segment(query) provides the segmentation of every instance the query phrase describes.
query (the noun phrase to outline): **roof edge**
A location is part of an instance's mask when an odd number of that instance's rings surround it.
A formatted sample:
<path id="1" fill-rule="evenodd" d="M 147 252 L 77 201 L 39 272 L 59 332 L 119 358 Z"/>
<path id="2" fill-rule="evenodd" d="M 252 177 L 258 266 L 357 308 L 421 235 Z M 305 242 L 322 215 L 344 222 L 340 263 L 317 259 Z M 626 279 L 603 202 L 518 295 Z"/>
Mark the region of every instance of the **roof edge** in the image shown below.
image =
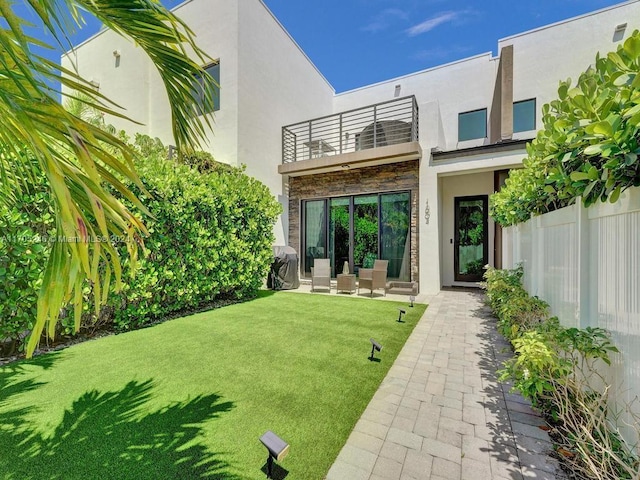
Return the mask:
<path id="1" fill-rule="evenodd" d="M 628 6 L 629 5 L 640 2 L 640 0 L 627 0 L 625 2 L 613 5 L 589 12 L 573 17 L 542 26 L 529 30 L 498 39 L 498 45 L 503 42 L 509 41 L 523 36 L 535 33 L 551 28 L 576 21 L 608 11 Z"/>
<path id="2" fill-rule="evenodd" d="M 435 66 L 407 74 L 359 87 L 335 94 L 335 97 L 352 93 L 366 89 L 376 87 L 388 83 L 408 78 L 451 66 L 465 62 L 479 59 L 485 57 L 489 60 L 493 60 L 497 57 L 494 57 L 492 51 L 483 53 Z"/>

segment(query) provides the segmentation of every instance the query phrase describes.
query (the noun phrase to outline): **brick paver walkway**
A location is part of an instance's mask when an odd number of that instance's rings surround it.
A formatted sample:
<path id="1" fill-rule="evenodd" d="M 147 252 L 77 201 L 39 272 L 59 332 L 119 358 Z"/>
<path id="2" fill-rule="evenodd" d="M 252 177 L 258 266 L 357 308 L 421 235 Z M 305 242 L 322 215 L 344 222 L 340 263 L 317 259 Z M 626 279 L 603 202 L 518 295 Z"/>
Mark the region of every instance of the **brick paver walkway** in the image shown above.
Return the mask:
<path id="1" fill-rule="evenodd" d="M 443 291 L 431 299 L 428 309 L 418 324 L 343 448 L 327 476 L 326 480 L 460 480 L 564 479 L 555 460 L 545 455 L 552 450 L 547 433 L 538 427 L 544 423 L 519 395 L 508 394 L 508 388 L 497 381 L 496 372 L 502 361 L 510 355 L 506 341 L 496 332 L 493 320 L 481 293 L 468 291 Z"/>

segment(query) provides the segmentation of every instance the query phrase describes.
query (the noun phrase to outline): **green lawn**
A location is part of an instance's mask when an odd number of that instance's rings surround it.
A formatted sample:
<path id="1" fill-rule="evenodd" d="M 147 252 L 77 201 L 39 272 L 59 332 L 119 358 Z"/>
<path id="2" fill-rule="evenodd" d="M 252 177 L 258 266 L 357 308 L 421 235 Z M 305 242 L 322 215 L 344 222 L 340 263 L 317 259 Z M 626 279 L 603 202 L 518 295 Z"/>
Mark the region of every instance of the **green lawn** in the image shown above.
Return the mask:
<path id="1" fill-rule="evenodd" d="M 52 354 L 0 368 L 0 479 L 39 479 L 263 479 L 266 451 L 257 438 L 270 428 L 291 444 L 289 456 L 280 464 L 288 480 L 319 480 L 324 477 L 356 422 L 426 307 L 406 308 L 405 323 L 397 323 L 398 309 L 408 304 L 331 295 L 264 292 L 252 301 L 173 320 L 147 329 L 86 342 Z M 382 343 L 381 362 L 369 362 L 370 336 Z"/>

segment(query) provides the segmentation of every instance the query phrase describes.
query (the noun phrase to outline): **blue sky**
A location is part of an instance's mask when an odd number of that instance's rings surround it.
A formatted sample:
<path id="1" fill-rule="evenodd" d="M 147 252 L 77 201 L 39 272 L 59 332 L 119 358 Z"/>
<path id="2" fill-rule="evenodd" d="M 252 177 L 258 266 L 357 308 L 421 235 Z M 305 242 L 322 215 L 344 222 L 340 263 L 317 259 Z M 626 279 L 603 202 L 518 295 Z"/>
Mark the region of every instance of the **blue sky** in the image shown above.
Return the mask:
<path id="1" fill-rule="evenodd" d="M 264 0 L 267 5 L 338 92 L 344 91 L 489 51 L 495 52 L 498 39 L 616 4 L 621 1 L 595 0 L 489 0 L 485 1 L 433 0 L 327 0 L 315 2 L 280 0 Z"/>
<path id="2" fill-rule="evenodd" d="M 614 0 L 491 0 L 480 2 L 456 0 L 328 0 L 317 1 L 263 0 L 338 92 L 344 91 L 489 51 L 495 52 L 498 39 L 619 3 Z M 86 27 L 72 38 L 77 44 L 97 32 L 100 26 L 94 21 L 89 21 Z M 179 0 L 162 0 L 169 9 L 179 4 Z M 50 52 L 49 57 L 59 59 L 59 52 Z"/>

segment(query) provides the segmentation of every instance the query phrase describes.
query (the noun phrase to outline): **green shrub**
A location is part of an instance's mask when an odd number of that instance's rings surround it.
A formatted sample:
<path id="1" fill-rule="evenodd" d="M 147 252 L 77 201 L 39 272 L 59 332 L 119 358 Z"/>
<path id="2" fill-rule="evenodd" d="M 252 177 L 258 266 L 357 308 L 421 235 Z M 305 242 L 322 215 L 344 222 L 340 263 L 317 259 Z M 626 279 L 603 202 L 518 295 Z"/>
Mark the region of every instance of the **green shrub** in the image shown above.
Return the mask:
<path id="1" fill-rule="evenodd" d="M 524 332 L 535 328 L 549 317 L 549 307 L 547 303 L 536 297 L 531 297 L 522 286 L 522 280 L 524 272 L 522 265 L 513 270 L 499 270 L 489 266 L 484 274 L 487 299 L 489 304 L 498 317 L 498 329 L 506 337 L 511 340 L 518 337 Z"/>
<path id="2" fill-rule="evenodd" d="M 534 405 L 541 406 L 541 401 L 554 389 L 554 385 L 557 380 L 569 375 L 571 371 L 571 364 L 555 349 L 555 345 L 549 341 L 549 337 L 535 330 L 527 331 L 512 340 L 515 353 L 515 357 L 505 363 L 505 367 L 500 373 L 500 380 L 513 380 L 513 387 L 519 391 L 522 395 L 531 400 Z"/>
<path id="3" fill-rule="evenodd" d="M 516 356 L 505 363 L 501 378 L 513 380 L 515 388 L 535 403 L 550 392 L 555 382 L 574 374 L 575 370 L 596 359 L 609 363 L 608 353 L 618 351 L 610 341 L 608 333 L 604 329 L 588 327 L 584 329 L 562 327 L 557 317 L 549 317 L 549 305 L 539 298 L 530 296 L 522 286 L 523 268 L 519 266 L 514 270 L 499 270 L 489 267 L 485 274 L 485 287 L 489 304 L 498 318 L 498 328 L 512 343 Z"/>
<path id="4" fill-rule="evenodd" d="M 272 261 L 273 226 L 281 208 L 266 186 L 245 174 L 241 168 L 225 167 L 205 174 L 196 169 L 165 158 L 165 148 L 159 143 L 150 142 L 148 137 L 136 136 L 136 145 L 147 154 L 135 167 L 151 197 L 144 202 L 153 217 L 145 220 L 150 236 L 144 240 L 147 256 L 139 261 L 139 270 L 118 295 L 112 294 L 106 305 L 112 308 L 113 321 L 118 329 L 136 328 L 154 319 L 185 309 L 193 309 L 221 298 L 240 299 L 253 296 L 261 286 Z M 143 194 L 132 187 L 136 194 Z"/>
<path id="5" fill-rule="evenodd" d="M 156 139 L 138 135 L 134 146 L 140 154 L 136 167 L 149 195 L 144 194 L 135 186 L 129 186 L 141 198 L 153 216 L 144 220 L 150 233 L 145 240 L 145 256 L 139 260 L 139 270 L 134 278 L 130 277 L 130 259 L 123 262 L 123 283 L 121 292 L 116 292 L 114 284 L 110 286 L 108 299 L 99 316 L 95 315 L 93 293 L 90 285 L 86 286 L 82 329 L 87 332 L 105 324 L 121 330 L 136 328 L 152 320 L 187 309 L 193 309 L 221 300 L 236 300 L 253 296 L 262 284 L 272 260 L 273 226 L 281 208 L 266 186 L 245 174 L 242 169 L 227 166 L 202 175 L 197 169 L 166 159 L 166 148 Z M 37 190 L 23 192 L 12 209 L 0 211 L 0 346 L 9 341 L 12 349 L 20 348 L 24 335 L 30 330 L 35 318 L 37 294 L 51 243 L 43 240 L 52 228 L 52 212 L 47 190 L 43 186 Z M 65 334 L 73 331 L 73 319 L 63 311 L 61 325 Z M 112 238 L 119 248 L 127 248 L 118 238 Z"/>
<path id="6" fill-rule="evenodd" d="M 523 265 L 519 265 L 516 269 L 511 270 L 501 269 L 496 269 L 489 265 L 484 274 L 486 294 L 488 302 L 492 309 L 496 311 L 509 299 L 514 295 L 516 290 L 520 292 L 525 292 L 521 284 L 524 273 Z"/>
<path id="7" fill-rule="evenodd" d="M 557 99 L 542 107 L 543 128 L 527 147 L 527 157 L 523 162 L 524 168 L 512 171 L 503 188 L 491 197 L 491 216 L 501 225 L 512 225 L 527 220 L 533 215 L 542 214 L 571 204 L 580 196 L 586 206 L 609 199 L 613 204 L 625 189 L 640 185 L 640 103 L 640 32 L 636 31 L 615 51 L 603 56 L 597 55 L 593 66 L 580 75 L 574 87 L 569 80 L 560 83 Z"/>
<path id="8" fill-rule="evenodd" d="M 50 236 L 54 225 L 52 204 L 44 182 L 40 181 L 24 188 L 22 192 L 17 192 L 11 207 L 0 204 L 0 354 L 4 343 L 4 353 L 10 355 L 22 349 L 22 340 L 29 331 L 36 316 L 36 303 L 41 283 L 41 277 L 50 249 Z"/>
<path id="9" fill-rule="evenodd" d="M 197 169 L 201 173 L 228 172 L 233 171 L 233 167 L 224 163 L 216 161 L 212 155 L 208 152 L 185 150 L 178 155 L 177 161 L 179 162 Z"/>
<path id="10" fill-rule="evenodd" d="M 500 307 L 499 312 L 502 328 L 502 333 L 510 339 L 517 338 L 522 332 L 526 332 L 537 327 L 540 324 L 547 320 L 549 316 L 549 305 L 542 300 L 536 297 L 530 297 L 522 288 L 509 300 Z"/>
<path id="11" fill-rule="evenodd" d="M 520 283 L 524 271 L 521 267 L 512 271 L 489 269 L 485 274 L 488 301 L 498 318 L 500 327 L 510 339 L 516 355 L 504 363 L 504 368 L 498 372 L 502 381 L 511 380 L 514 389 L 530 400 L 553 424 L 554 441 L 560 454 L 577 478 L 626 479 L 637 479 L 640 474 L 640 462 L 633 449 L 626 445 L 611 420 L 615 415 L 610 406 L 608 393 L 611 387 L 598 370 L 598 362 L 610 363 L 609 355 L 617 351 L 606 331 L 600 328 L 563 328 L 556 317 L 548 318 L 548 305 L 538 299 L 529 297 Z M 640 419 L 632 414 L 637 433 Z"/>

